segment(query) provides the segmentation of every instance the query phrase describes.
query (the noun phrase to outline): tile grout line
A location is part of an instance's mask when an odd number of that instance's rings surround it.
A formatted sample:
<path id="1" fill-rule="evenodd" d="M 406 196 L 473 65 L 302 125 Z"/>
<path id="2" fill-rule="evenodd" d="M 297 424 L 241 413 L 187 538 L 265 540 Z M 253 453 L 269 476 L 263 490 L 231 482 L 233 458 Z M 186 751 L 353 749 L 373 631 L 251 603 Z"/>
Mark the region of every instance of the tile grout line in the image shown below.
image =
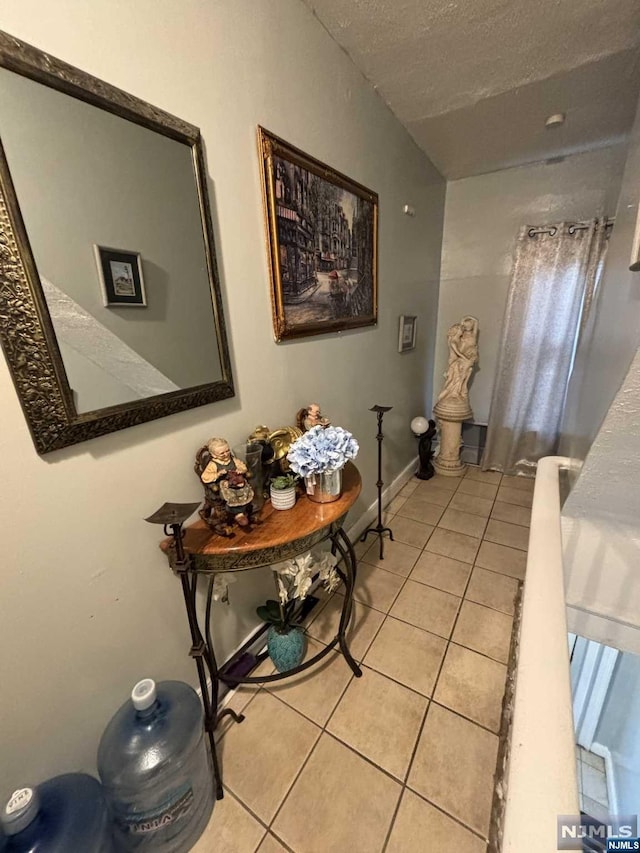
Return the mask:
<path id="1" fill-rule="evenodd" d="M 499 734 L 485 725 L 459 711 L 449 707 L 436 699 L 431 699 L 430 703 L 450 713 L 455 715 L 481 729 L 497 738 Z"/>
<path id="2" fill-rule="evenodd" d="M 506 667 L 507 663 L 504 661 L 494 657 L 487 653 L 467 645 L 464 643 L 454 639 L 452 637 L 450 641 L 451 644 L 472 652 L 477 655 Z M 462 600 L 463 605 L 466 602 L 482 608 L 485 606 L 466 598 Z M 511 617 L 507 614 L 502 613 L 501 615 L 505 616 L 513 622 L 513 617 Z M 501 613 L 501 611 L 496 611 L 491 608 L 484 608 L 490 610 L 494 613 Z"/>
<path id="3" fill-rule="evenodd" d="M 392 834 L 394 829 L 398 814 L 407 789 L 406 785 L 402 783 L 400 793 L 385 836 L 381 850 L 381 853 L 385 853 Z M 428 711 L 429 704 L 427 708 Z"/>
<path id="4" fill-rule="evenodd" d="M 337 735 L 331 731 L 327 730 L 323 732 L 356 756 L 364 761 L 373 767 L 399 786 L 401 790 L 404 787 L 402 782 L 398 777 L 393 775 L 390 771 L 378 764 L 372 759 L 360 752 Z"/>
<path id="5" fill-rule="evenodd" d="M 259 817 L 256 813 L 241 800 L 239 796 L 232 791 L 228 786 L 224 785 L 225 796 L 230 796 L 244 809 L 266 830 L 265 835 L 269 832 L 268 828 L 263 819 Z M 263 835 L 258 844 L 258 847 L 264 839 Z M 214 801 L 214 810 L 216 804 Z"/>
<path id="6" fill-rule="evenodd" d="M 296 851 L 282 839 L 283 838 L 270 828 L 268 828 L 265 835 L 256 849 L 253 853 L 257 853 L 257 852 L 264 841 L 267 837 L 272 836 L 276 839 L 279 844 L 289 853 L 296 853 Z"/>
<path id="7" fill-rule="evenodd" d="M 237 802 L 241 808 L 248 812 L 253 819 L 263 828 L 265 829 L 265 833 L 261 837 L 257 845 L 254 849 L 254 853 L 256 853 L 264 841 L 271 831 L 263 819 L 254 811 L 236 794 L 232 790 L 232 789 L 225 785 L 224 788 L 226 796 L 229 796 Z M 292 848 L 291 848 L 274 833 L 271 832 L 289 853 L 295 853 Z M 215 800 L 214 802 L 214 810 L 215 808 Z"/>
<path id="8" fill-rule="evenodd" d="M 469 824 L 464 822 L 464 820 L 447 812 L 445 808 L 422 794 L 407 784 L 403 790 L 408 790 L 420 799 L 436 809 L 450 820 L 462 827 L 478 839 L 485 843 L 485 848 L 488 843 L 487 837 L 480 831 Z"/>

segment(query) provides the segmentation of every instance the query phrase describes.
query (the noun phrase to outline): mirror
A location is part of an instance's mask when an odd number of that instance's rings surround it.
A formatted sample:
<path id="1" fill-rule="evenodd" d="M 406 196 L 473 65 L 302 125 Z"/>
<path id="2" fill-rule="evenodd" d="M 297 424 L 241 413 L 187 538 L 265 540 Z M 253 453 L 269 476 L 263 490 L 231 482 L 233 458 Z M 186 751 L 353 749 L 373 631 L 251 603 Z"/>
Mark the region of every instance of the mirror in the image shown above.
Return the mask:
<path id="1" fill-rule="evenodd" d="M 201 140 L 198 129 L 0 32 L 0 336 L 37 450 L 43 453 L 105 433 L 234 395 L 214 252 Z"/>

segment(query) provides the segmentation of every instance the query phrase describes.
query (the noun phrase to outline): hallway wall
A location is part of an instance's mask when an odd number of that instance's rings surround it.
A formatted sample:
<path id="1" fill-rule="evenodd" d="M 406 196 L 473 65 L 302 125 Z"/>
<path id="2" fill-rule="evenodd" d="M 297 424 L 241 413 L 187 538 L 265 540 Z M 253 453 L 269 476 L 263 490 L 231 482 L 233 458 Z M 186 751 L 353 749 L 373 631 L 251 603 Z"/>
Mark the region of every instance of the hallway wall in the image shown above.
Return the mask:
<path id="1" fill-rule="evenodd" d="M 488 418 L 504 310 L 516 238 L 522 225 L 581 219 L 614 214 L 626 155 L 626 146 L 619 145 L 565 158 L 557 162 L 539 163 L 448 182 L 447 188 L 434 376 L 434 388 L 438 391 L 447 365 L 447 328 L 467 313 L 478 317 L 480 361 L 470 387 L 470 399 L 476 422 L 487 422 Z"/>
<path id="2" fill-rule="evenodd" d="M 624 652 L 618 660 L 614 674 L 608 690 L 601 717 L 596 730 L 595 741 L 610 749 L 612 759 L 618 802 L 619 814 L 637 814 L 640 801 L 640 732 L 637 721 L 640 717 L 640 657 Z"/>
<path id="3" fill-rule="evenodd" d="M 591 314 L 591 321 L 578 347 L 563 429 L 566 438 L 560 451 L 573 459 L 572 489 L 563 507 L 562 520 L 569 627 L 572 631 L 620 649 L 640 654 L 640 582 L 637 569 L 640 559 L 640 355 L 640 273 L 628 271 L 640 202 L 640 103 L 624 173 L 622 188 L 601 287 Z"/>
<path id="4" fill-rule="evenodd" d="M 567 437 L 560 451 L 578 462 L 583 462 L 623 381 L 635 382 L 633 371 L 627 374 L 640 344 L 640 273 L 629 271 L 631 251 L 640 209 L 640 102 L 631 136 L 613 232 L 611 236 L 603 278 L 598 297 L 592 309 L 592 319 L 578 347 L 573 374 L 568 393 L 563 433 Z M 628 515 L 636 518 L 640 503 L 640 497 Z M 624 426 L 620 423 L 616 431 L 622 436 L 631 422 Z M 627 400 L 635 394 L 625 394 Z"/>
<path id="5" fill-rule="evenodd" d="M 2 650 L 0 800 L 19 785 L 71 770 L 92 770 L 99 733 L 141 676 L 196 681 L 179 585 L 158 549 L 160 530 L 141 520 L 166 501 L 194 501 L 203 495 L 192 466 L 195 451 L 214 434 L 238 444 L 259 422 L 275 427 L 292 422 L 300 406 L 317 399 L 333 422 L 353 430 L 362 445 L 358 463 L 365 484 L 353 520 L 374 501 L 376 476 L 375 403 L 394 406 L 385 419 L 384 481 L 390 484 L 417 454 L 408 421 L 430 405 L 445 181 L 305 5 L 298 1 L 204 0 L 63 0 L 51 5 L 38 0 L 4 0 L 2 29 L 202 128 L 220 272 L 237 397 L 129 429 L 42 457 L 36 454 L 3 358 L 0 362 L 2 515 L 12 534 L 3 540 L 0 639 Z M 256 133 L 258 123 L 380 194 L 378 326 L 276 345 L 273 340 Z M 258 624 L 254 608 L 274 591 L 269 571 L 250 572 L 231 587 L 231 606 L 216 603 L 215 644 L 223 658 Z M 418 346 L 408 354 L 397 353 L 399 314 L 419 315 Z M 406 202 L 415 206 L 415 218 L 402 215 Z"/>

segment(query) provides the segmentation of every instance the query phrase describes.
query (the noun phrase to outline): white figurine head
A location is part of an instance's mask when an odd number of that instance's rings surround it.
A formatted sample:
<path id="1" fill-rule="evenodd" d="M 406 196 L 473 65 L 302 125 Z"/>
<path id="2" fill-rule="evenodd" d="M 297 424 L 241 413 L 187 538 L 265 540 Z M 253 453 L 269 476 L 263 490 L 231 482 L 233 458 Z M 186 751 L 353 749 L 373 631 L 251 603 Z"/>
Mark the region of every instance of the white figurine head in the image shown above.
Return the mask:
<path id="1" fill-rule="evenodd" d="M 213 438 L 208 442 L 207 447 L 213 459 L 223 464 L 228 464 L 231 459 L 231 451 L 228 443 L 226 440 L 219 438 Z"/>

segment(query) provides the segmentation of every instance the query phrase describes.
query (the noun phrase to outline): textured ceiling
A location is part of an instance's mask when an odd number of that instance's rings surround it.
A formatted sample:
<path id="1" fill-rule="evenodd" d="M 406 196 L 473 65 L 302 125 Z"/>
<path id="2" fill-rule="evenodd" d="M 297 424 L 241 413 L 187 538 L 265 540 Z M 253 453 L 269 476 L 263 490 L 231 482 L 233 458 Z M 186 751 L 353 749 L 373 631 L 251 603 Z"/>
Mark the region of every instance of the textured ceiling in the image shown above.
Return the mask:
<path id="1" fill-rule="evenodd" d="M 441 0 L 304 0 L 331 34 L 346 51 L 420 145 L 447 177 L 454 178 L 570 153 L 619 141 L 627 134 L 634 117 L 640 83 L 640 0 Z M 555 130 L 544 129 L 544 118 L 554 112 L 567 112 L 567 124 Z"/>

